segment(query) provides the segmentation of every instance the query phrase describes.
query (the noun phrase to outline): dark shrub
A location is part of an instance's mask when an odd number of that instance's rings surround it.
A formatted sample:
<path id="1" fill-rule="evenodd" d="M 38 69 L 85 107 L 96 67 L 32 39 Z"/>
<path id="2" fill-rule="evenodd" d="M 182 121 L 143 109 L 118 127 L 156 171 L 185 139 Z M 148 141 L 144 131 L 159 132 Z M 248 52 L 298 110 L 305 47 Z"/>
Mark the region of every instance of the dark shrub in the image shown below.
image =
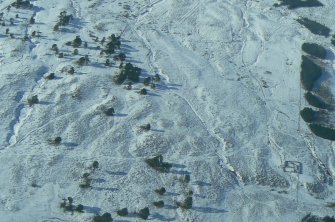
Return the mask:
<path id="1" fill-rule="evenodd" d="M 113 82 L 119 85 L 121 85 L 127 78 L 127 77 L 124 73 L 120 72 L 122 73 L 116 74 L 113 78 Z"/>
<path id="2" fill-rule="evenodd" d="M 303 55 L 302 57 L 301 72 L 300 79 L 301 77 L 301 82 L 305 90 L 310 91 L 313 89 L 314 82 L 319 79 L 319 78 L 322 74 L 322 68 L 306 56 Z"/>
<path id="3" fill-rule="evenodd" d="M 192 196 L 188 196 L 184 201 L 180 203 L 181 202 L 177 202 L 177 206 L 183 209 L 190 209 L 192 208 L 193 200 Z"/>
<path id="4" fill-rule="evenodd" d="M 304 121 L 310 123 L 315 119 L 317 112 L 310 108 L 304 108 L 304 109 L 300 111 L 300 114 Z"/>
<path id="5" fill-rule="evenodd" d="M 78 55 L 79 53 L 78 49 L 74 49 L 73 54 L 74 55 Z"/>
<path id="6" fill-rule="evenodd" d="M 55 73 L 52 73 L 48 74 L 45 78 L 45 79 L 50 80 L 54 79 L 55 77 Z"/>
<path id="7" fill-rule="evenodd" d="M 92 165 L 93 170 L 95 170 L 99 168 L 99 162 L 98 161 L 94 161 Z"/>
<path id="8" fill-rule="evenodd" d="M 145 161 L 149 166 L 160 172 L 164 172 L 165 173 L 169 172 L 169 171 L 172 166 L 170 163 L 164 162 L 163 163 L 163 159 L 162 155 L 160 155 L 155 157 L 147 159 Z"/>
<path id="9" fill-rule="evenodd" d="M 30 107 L 34 105 L 34 104 L 38 104 L 39 102 L 38 96 L 36 95 L 33 96 L 27 99 L 28 104 Z"/>
<path id="10" fill-rule="evenodd" d="M 108 108 L 103 112 L 108 116 L 113 116 L 115 113 L 115 111 L 113 107 L 109 108 Z"/>
<path id="11" fill-rule="evenodd" d="M 127 216 L 128 214 L 128 209 L 127 208 L 123 208 L 119 210 L 117 210 L 117 214 L 120 216 Z"/>
<path id="12" fill-rule="evenodd" d="M 158 202 L 153 202 L 153 205 L 157 207 L 157 208 L 161 208 L 164 207 L 164 201 L 156 201 Z"/>
<path id="13" fill-rule="evenodd" d="M 59 53 L 58 56 L 58 58 L 63 58 L 64 56 L 64 54 L 63 53 Z"/>
<path id="14" fill-rule="evenodd" d="M 60 138 L 62 137 L 56 137 L 52 139 L 49 139 L 48 141 L 50 145 L 60 145 L 62 139 Z"/>
<path id="15" fill-rule="evenodd" d="M 151 77 L 147 77 L 143 80 L 143 84 L 146 86 L 148 86 L 151 82 Z"/>
<path id="16" fill-rule="evenodd" d="M 139 92 L 140 95 L 147 95 L 147 90 L 144 88 L 142 88 Z"/>
<path id="17" fill-rule="evenodd" d="M 77 37 L 73 40 L 72 45 L 73 47 L 78 48 L 80 45 L 81 47 L 82 41 L 81 39 L 80 36 L 75 36 Z"/>
<path id="18" fill-rule="evenodd" d="M 104 214 L 100 216 L 98 215 L 94 216 L 93 221 L 94 222 L 112 222 L 113 220 L 110 213 L 104 213 Z"/>
<path id="19" fill-rule="evenodd" d="M 333 35 L 331 41 L 331 43 L 334 47 L 335 45 L 335 35 Z"/>
<path id="20" fill-rule="evenodd" d="M 184 181 L 185 183 L 189 183 L 190 181 L 190 175 L 188 174 L 184 176 Z"/>
<path id="21" fill-rule="evenodd" d="M 335 129 L 330 128 L 322 126 L 318 124 L 309 124 L 309 127 L 313 133 L 317 136 L 321 137 L 321 138 L 333 141 L 335 141 Z"/>
<path id="22" fill-rule="evenodd" d="M 147 124 L 140 126 L 140 129 L 145 131 L 149 131 L 151 129 L 151 125 L 150 124 Z"/>
<path id="23" fill-rule="evenodd" d="M 161 78 L 160 78 L 159 74 L 155 74 L 154 79 L 155 82 L 160 82 Z"/>
<path id="24" fill-rule="evenodd" d="M 142 219 L 147 220 L 150 213 L 149 214 L 149 209 L 150 208 L 146 207 L 142 209 L 141 209 L 138 214 L 138 216 Z"/>
<path id="25" fill-rule="evenodd" d="M 303 43 L 302 48 L 303 51 L 311 55 L 319 58 L 324 59 L 326 58 L 327 52 L 325 48 L 320 45 L 319 45 L 315 43 Z"/>
<path id="26" fill-rule="evenodd" d="M 76 211 L 81 213 L 84 212 L 84 210 L 83 212 L 84 206 L 80 204 L 78 205 L 77 206 L 75 210 Z"/>
<path id="27" fill-rule="evenodd" d="M 163 187 L 160 188 L 155 190 L 156 193 L 160 195 L 164 195 L 164 194 L 166 191 L 167 190 Z"/>
<path id="28" fill-rule="evenodd" d="M 34 17 L 31 17 L 29 22 L 30 24 L 34 24 L 35 22 L 35 21 Z"/>

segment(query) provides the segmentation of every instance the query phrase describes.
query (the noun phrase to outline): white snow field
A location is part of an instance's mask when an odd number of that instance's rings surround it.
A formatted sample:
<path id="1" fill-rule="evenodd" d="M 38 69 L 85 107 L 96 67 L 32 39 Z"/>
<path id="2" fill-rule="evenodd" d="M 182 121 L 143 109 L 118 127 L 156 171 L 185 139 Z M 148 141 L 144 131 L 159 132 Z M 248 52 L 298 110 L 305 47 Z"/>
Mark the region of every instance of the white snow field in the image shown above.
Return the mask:
<path id="1" fill-rule="evenodd" d="M 300 83 L 301 45 L 305 42 L 316 42 L 332 52 L 334 47 L 329 38 L 313 34 L 295 20 L 302 16 L 319 22 L 334 30 L 335 1 L 331 0 L 319 0 L 325 6 L 291 9 L 286 6 L 274 7 L 278 0 L 157 0 L 43 0 L 29 1 L 35 6 L 30 9 L 7 7 L 16 0 L 0 0 L 0 7 L 5 25 L 0 27 L 0 222 L 88 222 L 108 211 L 116 222 L 143 221 L 137 214 L 143 207 L 150 207 L 149 221 L 203 221 L 207 222 L 228 221 L 299 221 L 309 213 L 322 217 L 335 215 L 334 209 L 326 206 L 335 202 L 333 179 L 335 175 L 335 144 L 314 135 L 299 115 L 300 110 L 308 106 Z M 126 61 L 142 69 L 140 83 L 134 83 L 130 91 L 112 81 L 119 69 L 120 61 L 113 61 L 113 54 L 109 58 L 113 63 L 111 67 L 104 65 L 108 55 L 100 55 L 101 39 L 112 35 L 121 36 L 121 48 L 115 52 L 126 53 Z M 161 173 L 147 165 L 144 159 L 162 155 L 165 161 L 173 165 L 169 173 Z M 73 205 L 83 204 L 83 212 L 65 212 L 60 206 L 62 198 L 73 197 Z M 53 31 L 62 10 L 74 16 L 69 25 L 60 27 L 59 31 Z M 89 47 L 79 46 L 79 55 L 72 55 L 73 47 L 65 44 L 78 35 Z M 143 78 L 156 75 L 162 77 L 154 89 L 143 85 Z M 194 197 L 191 210 L 175 206 L 188 196 Z M 84 172 L 90 172 L 91 184 L 86 188 L 79 187 Z M 84 55 L 89 55 L 90 63 L 81 67 L 75 62 Z M 334 67 L 334 57 L 331 52 L 325 63 L 331 71 Z M 130 214 L 125 217 L 119 216 L 115 211 L 127 207 Z M 26 99 L 38 95 L 39 102 L 30 107 Z M 73 66 L 76 72 L 71 75 L 61 71 L 65 66 Z M 62 137 L 60 145 L 51 145 L 47 139 Z M 59 58 L 51 49 L 54 43 L 65 58 Z M 115 110 L 114 116 L 106 116 L 103 111 L 112 106 Z M 162 197 L 153 191 L 164 186 L 167 191 Z M 166 205 L 161 208 L 155 207 L 152 202 L 162 200 Z M 334 72 L 329 73 L 328 86 L 335 82 Z M 140 130 L 140 126 L 148 123 L 152 124 L 149 131 Z M 98 161 L 99 169 L 92 171 L 92 161 Z M 148 90 L 148 95 L 141 95 L 137 92 L 144 87 Z M 44 77 L 55 72 L 55 79 L 49 80 Z M 31 36 L 33 31 L 41 32 L 39 37 Z M 190 182 L 184 182 L 186 173 L 190 175 Z M 32 15 L 36 23 L 28 24 Z M 95 42 L 93 35 L 100 39 Z M 292 164 L 301 169 L 293 169 Z"/>

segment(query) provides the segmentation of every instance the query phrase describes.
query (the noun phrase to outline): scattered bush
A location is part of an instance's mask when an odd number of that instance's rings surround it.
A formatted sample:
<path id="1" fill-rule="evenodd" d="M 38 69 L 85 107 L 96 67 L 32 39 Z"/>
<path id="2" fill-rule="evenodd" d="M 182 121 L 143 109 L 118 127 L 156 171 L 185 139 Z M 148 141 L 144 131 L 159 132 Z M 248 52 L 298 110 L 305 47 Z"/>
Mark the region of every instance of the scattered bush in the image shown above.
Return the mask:
<path id="1" fill-rule="evenodd" d="M 35 22 L 35 21 L 34 17 L 31 17 L 29 21 L 30 24 L 34 24 Z"/>
<path id="2" fill-rule="evenodd" d="M 151 129 L 151 125 L 148 123 L 149 124 L 141 125 L 140 128 L 141 130 L 148 131 Z"/>
<path id="3" fill-rule="evenodd" d="M 33 96 L 27 99 L 28 104 L 30 107 L 34 105 L 34 104 L 38 104 L 39 102 L 38 96 L 36 95 Z"/>
<path id="4" fill-rule="evenodd" d="M 93 171 L 94 170 L 95 170 L 99 168 L 99 162 L 98 161 L 94 161 L 92 164 Z"/>
<path id="5" fill-rule="evenodd" d="M 64 198 L 62 203 L 60 204 L 60 208 L 64 208 L 63 209 L 65 212 L 68 211 L 73 213 L 75 211 L 82 213 L 84 208 L 84 206 L 80 204 L 76 206 L 74 205 L 73 204 L 73 199 L 72 197 L 68 197 L 67 199 Z"/>
<path id="6" fill-rule="evenodd" d="M 51 73 L 49 74 L 44 78 L 47 80 L 51 80 L 55 78 L 55 73 Z"/>
<path id="7" fill-rule="evenodd" d="M 81 66 L 86 65 L 88 65 L 89 61 L 89 59 L 87 55 L 84 56 L 86 57 L 80 57 L 78 61 L 76 63 Z"/>
<path id="8" fill-rule="evenodd" d="M 104 214 L 100 216 L 98 215 L 94 216 L 93 221 L 94 222 L 112 222 L 113 220 L 110 213 L 104 213 Z"/>
<path id="9" fill-rule="evenodd" d="M 149 86 L 151 82 L 151 77 L 146 77 L 143 81 L 143 83 L 145 86 Z"/>
<path id="10" fill-rule="evenodd" d="M 62 11 L 59 16 L 58 15 L 59 20 L 57 24 L 59 26 L 64 26 L 68 25 L 71 20 L 73 19 L 73 15 L 67 15 L 67 12 L 66 11 Z"/>
<path id="11" fill-rule="evenodd" d="M 326 58 L 327 52 L 325 48 L 320 45 L 319 45 L 315 43 L 303 43 L 302 48 L 303 51 L 311 55 L 319 58 L 324 59 Z"/>
<path id="12" fill-rule="evenodd" d="M 167 190 L 163 187 L 160 188 L 155 190 L 156 193 L 160 195 L 164 195 L 166 191 Z"/>
<path id="13" fill-rule="evenodd" d="M 48 139 L 49 144 L 52 145 L 60 145 L 62 140 L 61 137 L 56 137 L 52 139 Z"/>
<path id="14" fill-rule="evenodd" d="M 58 58 L 64 58 L 64 54 L 63 53 L 59 53 L 58 56 Z"/>
<path id="15" fill-rule="evenodd" d="M 335 35 L 333 35 L 331 41 L 331 43 L 334 47 L 335 45 Z"/>
<path id="16" fill-rule="evenodd" d="M 146 207 L 142 209 L 141 209 L 138 214 L 138 216 L 142 219 L 147 220 L 149 215 L 150 215 L 149 209 L 150 208 Z"/>
<path id="17" fill-rule="evenodd" d="M 164 207 L 164 201 L 160 200 L 162 201 L 153 202 L 153 205 L 157 207 L 157 208 L 161 208 Z"/>
<path id="18" fill-rule="evenodd" d="M 155 74 L 154 79 L 155 82 L 160 82 L 161 78 L 160 78 L 159 74 Z"/>
<path id="19" fill-rule="evenodd" d="M 184 181 L 185 183 L 189 183 L 190 181 L 190 175 L 188 174 L 184 176 Z"/>
<path id="20" fill-rule="evenodd" d="M 119 35 L 117 38 L 113 33 L 109 38 L 109 42 L 106 44 L 106 48 L 105 48 L 104 52 L 108 54 L 111 54 L 115 52 L 115 49 L 120 49 L 121 41 L 120 43 L 120 39 Z"/>
<path id="21" fill-rule="evenodd" d="M 89 174 L 87 175 L 84 174 L 81 180 L 81 183 L 79 185 L 80 188 L 88 188 L 91 186 L 91 182 L 92 180 L 93 179 L 89 178 Z"/>
<path id="22" fill-rule="evenodd" d="M 81 36 L 76 36 L 76 37 L 72 42 L 72 46 L 75 48 L 77 48 L 81 46 L 82 42 L 81 38 L 79 37 Z"/>
<path id="23" fill-rule="evenodd" d="M 128 214 L 128 209 L 127 208 L 123 208 L 119 210 L 117 210 L 117 214 L 120 216 L 127 216 Z"/>
<path id="24" fill-rule="evenodd" d="M 127 56 L 123 53 L 119 53 L 119 54 L 114 56 L 113 59 L 116 61 L 123 61 L 121 62 L 125 61 L 126 57 Z"/>
<path id="25" fill-rule="evenodd" d="M 172 166 L 172 164 L 165 162 L 163 162 L 163 158 L 162 155 L 160 155 L 155 157 L 147 159 L 145 161 L 149 166 L 160 172 L 164 172 L 165 173 L 169 172 L 169 171 Z"/>
<path id="26" fill-rule="evenodd" d="M 192 208 L 193 200 L 192 196 L 188 196 L 183 202 L 177 202 L 177 206 L 183 209 L 190 209 Z"/>
<path id="27" fill-rule="evenodd" d="M 78 49 L 74 49 L 73 54 L 74 55 L 78 55 L 79 53 Z"/>

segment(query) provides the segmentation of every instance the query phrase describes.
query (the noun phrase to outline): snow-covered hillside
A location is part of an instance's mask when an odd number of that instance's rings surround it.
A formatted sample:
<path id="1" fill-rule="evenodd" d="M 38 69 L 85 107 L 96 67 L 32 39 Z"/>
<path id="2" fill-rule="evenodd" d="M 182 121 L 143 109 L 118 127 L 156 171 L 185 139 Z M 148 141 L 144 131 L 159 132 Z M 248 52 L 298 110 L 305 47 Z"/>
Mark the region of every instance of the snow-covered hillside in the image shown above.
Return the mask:
<path id="1" fill-rule="evenodd" d="M 328 58 L 321 61 L 328 71 L 322 83 L 334 93 L 334 48 L 329 37 L 314 34 L 295 20 L 304 17 L 317 21 L 334 30 L 335 1 L 321 0 L 323 7 L 305 7 L 290 9 L 286 6 L 275 7 L 276 0 L 255 1 L 251 0 L 155 0 L 112 0 L 43 0 L 29 1 L 34 6 L 27 8 L 9 7 L 15 0 L 0 0 L 1 23 L 6 22 L 0 29 L 0 168 L 0 221 L 48 221 L 90 222 L 95 215 L 109 212 L 115 221 L 143 221 L 138 216 L 138 211 L 149 206 L 151 221 L 299 221 L 309 213 L 320 216 L 335 215 L 333 208 L 326 206 L 334 202 L 335 145 L 313 134 L 300 116 L 299 111 L 308 106 L 300 80 L 302 44 L 308 42 L 318 43 L 328 49 Z M 119 85 L 112 80 L 122 69 L 119 61 L 112 58 L 120 53 L 126 54 L 125 62 L 141 69 L 140 81 L 127 90 L 127 83 Z M 168 173 L 162 173 L 150 167 L 145 160 L 159 155 L 172 166 Z M 75 205 L 83 204 L 83 213 L 65 212 L 60 206 L 62 198 L 73 197 Z M 121 46 L 110 55 L 104 51 L 113 34 L 120 37 Z M 72 15 L 69 24 L 55 27 L 63 11 L 64 16 Z M 192 209 L 176 207 L 188 197 L 193 197 Z M 144 78 L 160 76 L 151 87 L 143 84 Z M 75 55 L 73 46 L 76 35 L 83 41 Z M 119 216 L 115 211 L 127 207 L 130 214 L 126 217 Z M 89 173 L 90 187 L 79 187 L 85 180 L 84 173 Z M 153 191 L 163 186 L 167 192 L 162 196 Z M 164 200 L 164 207 L 158 209 L 152 202 Z M 29 105 L 27 101 L 37 94 L 37 104 Z M 104 112 L 113 107 L 116 113 L 109 115 Z M 98 169 L 91 168 L 94 161 L 99 161 Z M 60 144 L 49 141 L 61 136 Z M 139 93 L 142 88 L 147 88 L 147 96 Z M 150 123 L 150 131 L 140 127 Z M 71 66 L 75 69 L 73 74 L 68 73 Z M 80 58 L 88 64 L 79 65 Z M 56 43 L 58 52 L 51 48 Z M 105 65 L 108 58 L 112 64 Z M 56 78 L 48 77 L 53 72 Z M 186 175 L 190 175 L 189 183 Z"/>

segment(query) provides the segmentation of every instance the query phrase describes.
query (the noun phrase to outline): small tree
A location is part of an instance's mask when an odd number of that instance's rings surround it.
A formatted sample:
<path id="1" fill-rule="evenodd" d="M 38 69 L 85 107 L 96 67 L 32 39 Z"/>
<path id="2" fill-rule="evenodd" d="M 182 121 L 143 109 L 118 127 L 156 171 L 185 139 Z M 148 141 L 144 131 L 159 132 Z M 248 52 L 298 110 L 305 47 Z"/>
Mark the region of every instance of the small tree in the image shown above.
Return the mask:
<path id="1" fill-rule="evenodd" d="M 38 104 L 39 102 L 38 96 L 36 95 L 33 96 L 27 99 L 28 104 L 30 107 L 34 105 L 34 104 Z"/>
<path id="2" fill-rule="evenodd" d="M 143 82 L 143 83 L 145 86 L 149 86 L 149 85 L 151 82 L 151 77 L 146 77 Z"/>
<path id="3" fill-rule="evenodd" d="M 144 88 L 142 88 L 139 92 L 140 95 L 147 95 L 147 90 Z"/>
<path id="4" fill-rule="evenodd" d="M 162 201 L 153 202 L 153 205 L 157 207 L 157 208 L 161 208 L 164 207 L 164 201 L 160 200 Z"/>
<path id="5" fill-rule="evenodd" d="M 181 208 L 186 210 L 187 209 L 191 209 L 193 204 L 193 200 L 192 196 L 188 196 L 183 202 L 177 202 L 177 206 Z"/>
<path id="6" fill-rule="evenodd" d="M 160 188 L 155 190 L 154 190 L 157 194 L 162 195 L 164 195 L 166 191 L 167 190 L 163 187 Z"/>
<path id="7" fill-rule="evenodd" d="M 34 17 L 31 17 L 29 21 L 30 24 L 34 24 L 35 22 L 35 21 Z"/>
<path id="8" fill-rule="evenodd" d="M 97 215 L 93 218 L 93 222 L 112 222 L 113 220 L 110 213 L 104 213 L 104 214 L 100 216 L 98 215 Z"/>
<path id="9" fill-rule="evenodd" d="M 61 137 L 56 137 L 52 139 L 48 139 L 49 144 L 52 145 L 60 145 L 62 140 Z"/>
<path id="10" fill-rule="evenodd" d="M 140 128 L 141 130 L 148 131 L 151 129 L 151 125 L 148 123 L 149 124 L 141 125 Z"/>
<path id="11" fill-rule="evenodd" d="M 79 37 L 81 36 L 75 36 L 77 37 L 73 40 L 72 45 L 72 46 L 76 48 L 80 46 L 81 46 L 82 42 L 81 38 Z"/>
<path id="12" fill-rule="evenodd" d="M 74 49 L 73 54 L 74 55 L 78 55 L 79 54 L 78 49 Z"/>
<path id="13" fill-rule="evenodd" d="M 138 216 L 142 219 L 147 220 L 149 215 L 150 215 L 149 209 L 150 208 L 146 207 L 142 209 L 141 209 L 138 214 Z"/>
<path id="14" fill-rule="evenodd" d="M 113 116 L 115 113 L 115 111 L 113 107 L 107 109 L 103 112 L 108 116 Z"/>
<path id="15" fill-rule="evenodd" d="M 128 209 L 127 208 L 123 208 L 119 210 L 117 210 L 117 214 L 120 216 L 127 216 L 128 214 Z"/>
<path id="16" fill-rule="evenodd" d="M 94 170 L 95 170 L 99 168 L 99 162 L 98 161 L 94 161 L 92 164 L 93 171 Z"/>

